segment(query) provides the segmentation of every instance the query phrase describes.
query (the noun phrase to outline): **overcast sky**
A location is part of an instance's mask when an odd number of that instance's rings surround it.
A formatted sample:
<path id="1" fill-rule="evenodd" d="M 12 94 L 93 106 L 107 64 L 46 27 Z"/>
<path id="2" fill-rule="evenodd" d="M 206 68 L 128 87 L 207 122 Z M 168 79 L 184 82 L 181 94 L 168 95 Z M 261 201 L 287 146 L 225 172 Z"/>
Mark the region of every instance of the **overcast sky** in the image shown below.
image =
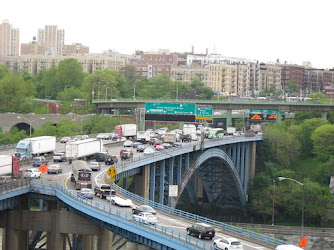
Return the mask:
<path id="1" fill-rule="evenodd" d="M 189 0 L 118 0 L 59 0 L 55 1 L 39 0 L 3 0 L 0 5 L 0 20 L 8 19 L 13 28 L 19 28 L 21 36 L 20 43 L 26 43 L 32 41 L 32 37 L 37 35 L 37 29 L 42 28 L 46 25 L 56 25 L 61 29 L 65 29 L 65 44 L 79 42 L 90 47 L 90 52 L 99 52 L 110 49 L 123 53 L 133 54 L 136 49 L 146 51 L 157 50 L 161 48 L 182 52 L 191 51 L 191 46 L 195 46 L 195 53 L 205 53 L 205 48 L 209 48 L 209 53 L 214 51 L 225 56 L 240 57 L 266 62 L 279 60 L 284 62 L 300 64 L 304 61 L 310 61 L 313 67 L 322 68 L 334 68 L 333 44 L 334 0 L 275 0 Z"/>

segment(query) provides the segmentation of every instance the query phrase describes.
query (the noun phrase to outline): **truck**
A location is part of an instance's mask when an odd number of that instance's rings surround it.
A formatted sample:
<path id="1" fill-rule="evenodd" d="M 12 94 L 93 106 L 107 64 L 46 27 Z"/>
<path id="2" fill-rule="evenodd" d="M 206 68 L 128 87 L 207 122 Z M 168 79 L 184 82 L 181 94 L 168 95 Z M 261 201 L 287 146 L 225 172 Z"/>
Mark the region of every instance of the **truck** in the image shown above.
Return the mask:
<path id="1" fill-rule="evenodd" d="M 234 127 L 227 127 L 225 135 L 234 135 L 235 131 L 236 133 L 236 128 Z"/>
<path id="2" fill-rule="evenodd" d="M 16 177 L 20 177 L 22 173 L 22 172 L 19 165 L 19 161 L 15 156 L 9 155 L 0 155 L 0 183 L 4 183 L 8 181 L 6 180 L 12 179 Z"/>
<path id="3" fill-rule="evenodd" d="M 169 143 L 174 143 L 180 141 L 180 135 L 175 133 L 166 133 L 164 138 L 164 142 Z"/>
<path id="4" fill-rule="evenodd" d="M 224 134 L 224 129 L 222 128 L 209 128 L 208 131 L 208 139 L 212 139 L 223 138 Z"/>
<path id="5" fill-rule="evenodd" d="M 32 159 L 33 157 L 42 155 L 47 154 L 53 154 L 53 153 L 56 149 L 56 137 L 54 136 L 38 136 L 40 137 L 25 138 L 27 139 L 20 140 L 16 147 L 15 152 L 15 157 L 19 159 Z"/>
<path id="6" fill-rule="evenodd" d="M 95 196 L 98 196 L 103 199 L 106 199 L 106 197 L 112 195 L 116 195 L 116 194 L 115 190 L 111 189 L 110 185 L 106 184 L 103 184 L 96 186 L 94 189 Z M 111 191 L 111 195 L 110 193 Z"/>
<path id="7" fill-rule="evenodd" d="M 101 140 L 93 139 L 85 139 L 87 140 L 83 140 L 72 142 L 70 142 L 66 143 L 65 150 L 66 157 L 69 162 L 70 163 L 75 160 L 85 159 L 86 160 L 88 158 L 95 157 L 96 154 L 103 151 L 104 147 L 103 148 L 103 143 Z"/>
<path id="8" fill-rule="evenodd" d="M 147 131 L 138 131 L 137 133 L 137 137 L 136 139 L 144 144 L 148 143 L 151 137 L 151 132 Z"/>
<path id="9" fill-rule="evenodd" d="M 182 133 L 184 134 L 182 135 L 190 135 L 191 139 L 193 140 L 197 140 L 197 134 L 196 136 L 197 131 L 195 130 L 197 130 L 195 125 L 193 124 L 184 124 Z"/>
<path id="10" fill-rule="evenodd" d="M 71 181 L 75 183 L 74 184 L 75 189 L 88 188 L 92 189 L 92 171 L 87 162 L 86 162 L 82 160 L 74 160 L 72 164 L 72 168 Z"/>
<path id="11" fill-rule="evenodd" d="M 119 125 L 115 126 L 114 134 L 118 134 L 119 139 L 123 139 L 121 138 L 124 137 L 127 139 L 131 138 L 135 138 L 137 134 L 137 128 L 136 124 L 126 124 L 122 125 Z"/>

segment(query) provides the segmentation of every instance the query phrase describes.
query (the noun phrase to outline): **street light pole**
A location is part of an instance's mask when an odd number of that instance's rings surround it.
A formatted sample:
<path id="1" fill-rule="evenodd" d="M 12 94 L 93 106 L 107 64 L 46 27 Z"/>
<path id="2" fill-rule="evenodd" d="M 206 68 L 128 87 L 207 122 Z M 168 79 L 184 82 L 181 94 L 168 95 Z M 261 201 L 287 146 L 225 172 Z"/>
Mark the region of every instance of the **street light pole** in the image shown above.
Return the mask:
<path id="1" fill-rule="evenodd" d="M 273 194 L 273 204 L 272 219 L 272 226 L 274 226 L 274 215 L 275 201 L 275 180 L 273 180 L 274 185 Z"/>
<path id="2" fill-rule="evenodd" d="M 290 180 L 295 182 L 300 185 L 302 185 L 303 189 L 302 200 L 302 238 L 304 235 L 304 195 L 305 191 L 304 184 L 294 179 L 290 178 L 282 177 L 278 177 L 279 181 L 286 180 Z"/>

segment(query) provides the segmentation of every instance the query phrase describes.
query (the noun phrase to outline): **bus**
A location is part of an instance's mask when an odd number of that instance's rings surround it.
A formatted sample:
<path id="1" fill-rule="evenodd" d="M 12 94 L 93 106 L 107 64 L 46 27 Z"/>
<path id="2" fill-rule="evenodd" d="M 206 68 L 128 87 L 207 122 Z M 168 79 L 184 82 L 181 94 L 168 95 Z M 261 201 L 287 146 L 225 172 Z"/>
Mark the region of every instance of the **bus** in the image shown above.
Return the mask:
<path id="1" fill-rule="evenodd" d="M 224 134 L 224 129 L 222 128 L 209 128 L 208 131 L 208 139 L 223 138 Z"/>

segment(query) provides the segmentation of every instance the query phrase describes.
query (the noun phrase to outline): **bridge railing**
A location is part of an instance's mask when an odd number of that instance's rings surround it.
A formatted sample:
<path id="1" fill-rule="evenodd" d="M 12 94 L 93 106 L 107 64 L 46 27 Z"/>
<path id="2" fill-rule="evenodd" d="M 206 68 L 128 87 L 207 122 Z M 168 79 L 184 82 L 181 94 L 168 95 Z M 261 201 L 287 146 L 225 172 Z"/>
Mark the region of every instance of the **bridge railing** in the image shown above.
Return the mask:
<path id="1" fill-rule="evenodd" d="M 0 183 L 0 195 L 6 192 L 12 191 L 13 190 L 22 188 L 30 185 L 31 184 L 31 180 L 27 179 L 15 179 L 5 183 Z"/>
<path id="2" fill-rule="evenodd" d="M 103 204 L 96 202 L 91 199 L 87 199 L 68 189 L 67 189 L 59 183 L 41 180 L 32 180 L 31 186 L 31 190 L 38 193 L 42 194 L 53 195 L 58 196 L 56 192 L 60 192 L 70 198 L 74 200 L 82 205 L 89 206 L 91 211 L 88 215 L 96 218 L 98 217 L 97 213 L 104 213 L 103 218 L 109 218 L 108 222 L 114 222 L 116 226 L 117 222 L 113 219 L 111 221 L 109 216 L 112 216 L 126 222 L 131 223 L 131 226 L 138 227 L 141 231 L 144 230 L 149 233 L 160 234 L 167 236 L 170 240 L 174 240 L 182 243 L 183 246 L 188 247 L 186 246 L 196 247 L 196 249 L 204 249 L 213 250 L 217 248 L 200 240 L 190 236 L 180 233 L 168 228 L 161 226 L 157 224 L 145 224 L 143 220 L 135 221 L 133 215 L 117 209 L 109 205 L 107 206 Z"/>

